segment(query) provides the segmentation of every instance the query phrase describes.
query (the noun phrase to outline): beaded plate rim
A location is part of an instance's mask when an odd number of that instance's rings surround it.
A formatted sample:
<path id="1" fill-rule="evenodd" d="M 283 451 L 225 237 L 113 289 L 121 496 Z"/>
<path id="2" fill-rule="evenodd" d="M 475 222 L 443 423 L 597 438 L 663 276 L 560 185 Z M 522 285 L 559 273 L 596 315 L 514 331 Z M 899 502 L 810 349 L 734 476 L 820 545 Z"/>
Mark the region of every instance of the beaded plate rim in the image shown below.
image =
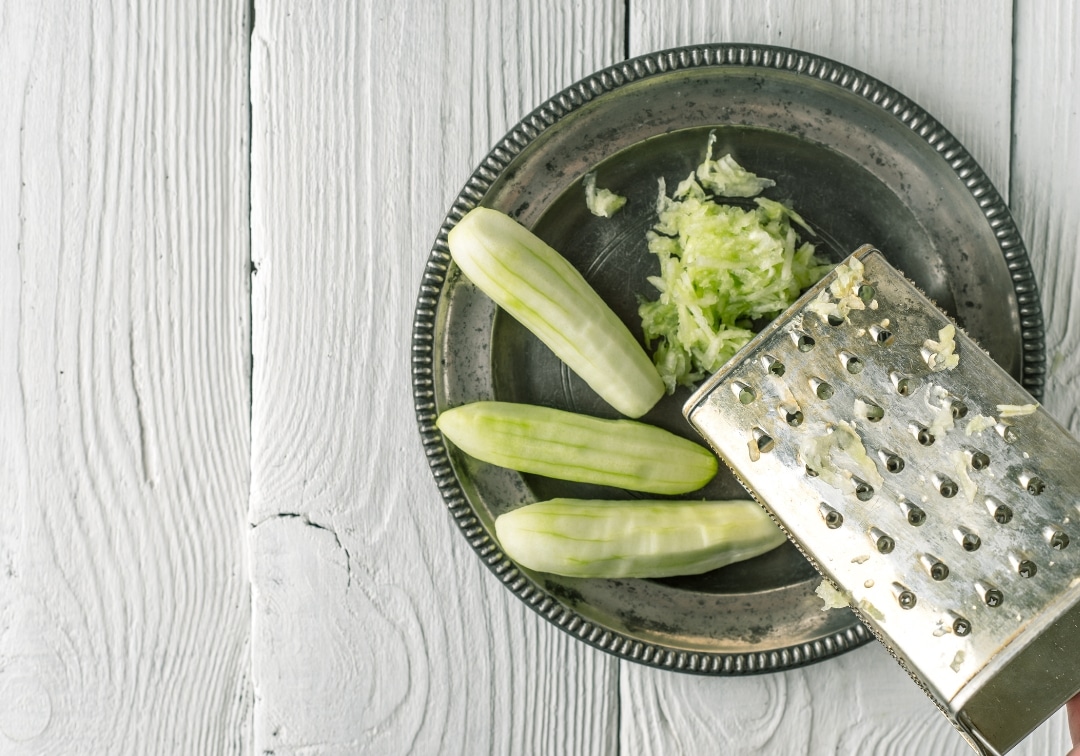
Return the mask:
<path id="1" fill-rule="evenodd" d="M 709 675 L 733 675 L 780 671 L 816 662 L 864 645 L 874 637 L 856 617 L 848 628 L 816 640 L 769 651 L 741 653 L 696 652 L 666 647 L 606 628 L 580 615 L 527 576 L 504 554 L 478 518 L 454 472 L 443 438 L 436 427 L 434 364 L 436 312 L 451 263 L 446 237 L 457 222 L 478 204 L 510 163 L 544 132 L 568 114 L 625 85 L 680 70 L 719 66 L 771 69 L 808 76 L 852 92 L 889 113 L 926 142 L 945 160 L 979 205 L 996 238 L 1010 272 L 1021 318 L 1022 384 L 1036 399 L 1041 399 L 1045 381 L 1045 333 L 1038 289 L 1027 251 L 1007 205 L 974 158 L 946 128 L 912 100 L 886 84 L 854 68 L 814 54 L 774 46 L 743 44 L 713 44 L 679 47 L 643 55 L 603 68 L 562 90 L 529 113 L 497 143 L 470 176 L 445 217 L 429 255 L 417 297 L 412 332 L 412 378 L 415 415 L 426 456 L 446 508 L 473 549 L 502 584 L 542 617 L 589 645 L 628 660 L 663 669 Z"/>

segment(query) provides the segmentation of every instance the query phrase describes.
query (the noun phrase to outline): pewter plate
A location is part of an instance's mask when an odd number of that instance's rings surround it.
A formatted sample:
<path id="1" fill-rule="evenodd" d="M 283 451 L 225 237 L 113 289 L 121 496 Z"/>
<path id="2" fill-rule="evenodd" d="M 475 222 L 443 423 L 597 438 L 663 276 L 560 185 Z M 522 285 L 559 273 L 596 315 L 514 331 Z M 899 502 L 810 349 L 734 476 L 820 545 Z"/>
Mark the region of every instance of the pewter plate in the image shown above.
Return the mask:
<path id="1" fill-rule="evenodd" d="M 453 518 L 478 555 L 511 591 L 551 622 L 584 641 L 626 659 L 673 670 L 719 675 L 774 671 L 821 660 L 863 644 L 872 637 L 849 611 L 821 612 L 816 573 L 789 543 L 766 555 L 701 576 L 662 580 L 573 579 L 531 572 L 507 559 L 492 536 L 495 516 L 529 502 L 557 496 L 628 498 L 636 494 L 525 475 L 476 462 L 444 443 L 433 422 L 441 410 L 482 398 L 537 403 L 611 418 L 616 414 L 530 334 L 491 303 L 451 264 L 446 235 L 466 211 L 479 204 L 508 212 L 569 258 L 640 337 L 636 297 L 655 295 L 645 278 L 657 269 L 646 249 L 645 232 L 653 223 L 658 177 L 673 187 L 702 160 L 709 131 L 717 131 L 717 155 L 730 152 L 741 165 L 778 183 L 764 195 L 791 202 L 818 233 L 821 250 L 838 261 L 865 242 L 877 246 L 1035 396 L 1041 396 L 1045 360 L 1041 311 L 1026 251 L 1004 203 L 976 162 L 945 128 L 903 95 L 855 69 L 794 50 L 744 45 L 713 45 L 672 50 L 636 58 L 596 73 L 543 103 L 494 147 L 458 196 L 439 231 L 420 287 L 412 338 L 414 398 L 419 429 L 434 476 Z M 626 207 L 611 219 L 594 218 L 586 208 L 581 178 L 596 169 L 599 184 L 629 198 Z M 695 439 L 681 412 L 689 390 L 665 399 L 643 419 Z M 746 497 L 736 480 L 725 470 L 699 496 L 714 498 Z"/>

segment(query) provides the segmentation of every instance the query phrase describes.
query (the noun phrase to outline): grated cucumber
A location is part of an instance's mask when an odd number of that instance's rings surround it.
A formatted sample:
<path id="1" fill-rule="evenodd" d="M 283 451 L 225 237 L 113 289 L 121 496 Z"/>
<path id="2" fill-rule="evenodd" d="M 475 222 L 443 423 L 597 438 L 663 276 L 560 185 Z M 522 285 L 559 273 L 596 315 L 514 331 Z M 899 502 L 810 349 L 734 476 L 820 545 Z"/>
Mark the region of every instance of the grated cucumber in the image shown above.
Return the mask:
<path id="1" fill-rule="evenodd" d="M 597 188 L 596 183 L 596 176 L 594 171 L 584 175 L 583 182 L 586 198 L 586 205 L 592 214 L 598 217 L 610 218 L 622 208 L 627 201 L 626 197 L 617 194 L 606 188 Z"/>
<path id="2" fill-rule="evenodd" d="M 803 219 L 785 204 L 757 196 L 754 209 L 719 203 L 718 198 L 726 196 L 749 197 L 774 184 L 742 169 L 730 156 L 712 160 L 712 134 L 704 163 L 668 196 L 662 178 L 657 203 L 658 221 L 647 234 L 648 250 L 659 259 L 659 274 L 647 279 L 660 294 L 655 301 L 642 300 L 638 309 L 647 343 L 655 346 L 653 358 L 670 394 L 680 385 L 693 387 L 696 382 L 718 369 L 752 338 L 754 320 L 774 317 L 791 305 L 804 290 L 824 275 L 831 266 L 817 257 L 814 244 L 800 241 L 796 228 L 812 233 Z"/>

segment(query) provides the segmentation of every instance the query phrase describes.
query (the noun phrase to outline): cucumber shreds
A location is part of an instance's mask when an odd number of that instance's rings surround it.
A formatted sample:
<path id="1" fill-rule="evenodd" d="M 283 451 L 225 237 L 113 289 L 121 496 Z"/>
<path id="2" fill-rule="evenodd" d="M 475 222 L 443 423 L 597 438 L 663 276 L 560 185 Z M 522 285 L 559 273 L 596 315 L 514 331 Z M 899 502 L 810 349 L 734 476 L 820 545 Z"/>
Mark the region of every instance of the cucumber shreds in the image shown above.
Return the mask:
<path id="1" fill-rule="evenodd" d="M 777 316 L 832 267 L 816 256 L 814 244 L 801 242 L 794 226 L 813 233 L 798 214 L 781 203 L 757 196 L 756 207 L 745 209 L 716 201 L 723 196 L 753 196 L 774 183 L 742 169 L 729 155 L 717 160 L 711 159 L 714 135 L 710 136 L 705 162 L 676 188 L 669 198 L 662 178 L 657 203 L 658 221 L 647 234 L 648 250 L 658 258 L 660 273 L 647 279 L 660 292 L 657 300 L 640 299 L 639 310 L 645 336 L 669 394 L 679 385 L 691 386 L 718 369 L 752 338 L 752 322 Z"/>
<path id="2" fill-rule="evenodd" d="M 585 191 L 587 207 L 593 215 L 599 217 L 610 218 L 625 205 L 627 198 L 617 194 L 606 188 L 597 188 L 595 172 L 590 172 L 583 177 L 583 186 Z"/>
<path id="3" fill-rule="evenodd" d="M 693 176 L 701 188 L 715 195 L 725 197 L 740 197 L 744 198 L 755 197 L 765 189 L 776 185 L 774 180 L 762 178 L 744 169 L 728 154 L 715 161 L 712 157 L 716 136 L 715 130 L 709 134 L 705 160 L 697 168 Z"/>

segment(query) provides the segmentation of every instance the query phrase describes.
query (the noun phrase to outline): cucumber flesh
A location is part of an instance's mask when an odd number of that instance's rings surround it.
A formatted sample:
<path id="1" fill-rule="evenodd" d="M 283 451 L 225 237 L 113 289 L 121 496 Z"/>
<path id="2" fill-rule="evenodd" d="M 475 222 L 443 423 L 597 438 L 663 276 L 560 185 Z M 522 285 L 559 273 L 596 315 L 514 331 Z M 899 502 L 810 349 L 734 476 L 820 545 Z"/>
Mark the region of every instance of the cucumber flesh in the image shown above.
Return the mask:
<path id="1" fill-rule="evenodd" d="M 495 524 L 496 537 L 505 553 L 520 566 L 536 571 L 572 577 L 611 578 L 657 578 L 699 574 L 768 552 L 787 540 L 784 534 L 757 503 L 750 501 L 611 501 L 554 499 L 528 505 L 497 517 Z"/>
<path id="2" fill-rule="evenodd" d="M 569 261 L 519 223 L 503 213 L 487 208 L 474 208 L 448 234 L 448 244 L 452 258 L 468 279 L 534 334 L 611 406 L 628 417 L 640 417 L 653 407 L 665 392 L 664 384 L 647 353 L 625 325 Z"/>
<path id="3" fill-rule="evenodd" d="M 704 446 L 657 427 L 633 420 L 608 420 L 562 410 L 527 404 L 483 400 L 442 412 L 435 423 L 441 432 L 461 450 L 482 461 L 516 470 L 554 478 L 664 495 L 684 494 L 701 488 L 716 475 L 718 459 Z"/>

